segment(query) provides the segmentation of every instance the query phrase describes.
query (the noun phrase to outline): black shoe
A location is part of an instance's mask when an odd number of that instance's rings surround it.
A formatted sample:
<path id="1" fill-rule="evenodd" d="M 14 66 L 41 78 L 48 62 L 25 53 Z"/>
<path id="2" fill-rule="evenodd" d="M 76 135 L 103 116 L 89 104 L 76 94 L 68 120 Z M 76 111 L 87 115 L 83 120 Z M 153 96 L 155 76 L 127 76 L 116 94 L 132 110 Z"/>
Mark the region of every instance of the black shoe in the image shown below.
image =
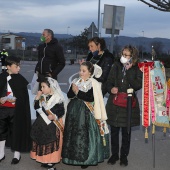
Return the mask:
<path id="1" fill-rule="evenodd" d="M 50 164 L 52 165 L 46 164 L 41 164 L 41 167 L 50 168 L 54 168 L 52 167 L 56 164 L 54 163 Z"/>
<path id="2" fill-rule="evenodd" d="M 20 161 L 21 157 L 20 155 L 19 161 L 17 158 L 13 158 L 11 164 L 18 164 Z"/>
<path id="3" fill-rule="evenodd" d="M 0 158 L 0 162 L 5 159 L 5 154 L 4 156 L 1 160 Z"/>
<path id="4" fill-rule="evenodd" d="M 50 168 L 47 170 L 58 170 L 55 168 Z"/>
<path id="5" fill-rule="evenodd" d="M 88 168 L 88 165 L 82 165 L 81 168 L 84 169 Z"/>
<path id="6" fill-rule="evenodd" d="M 122 157 L 124 158 L 120 158 L 120 165 L 123 166 L 127 166 L 128 164 L 128 162 L 127 157 Z"/>
<path id="7" fill-rule="evenodd" d="M 107 163 L 113 165 L 117 162 L 116 161 L 120 160 L 119 159 L 118 154 L 117 156 L 113 156 L 113 154 L 109 159 Z"/>

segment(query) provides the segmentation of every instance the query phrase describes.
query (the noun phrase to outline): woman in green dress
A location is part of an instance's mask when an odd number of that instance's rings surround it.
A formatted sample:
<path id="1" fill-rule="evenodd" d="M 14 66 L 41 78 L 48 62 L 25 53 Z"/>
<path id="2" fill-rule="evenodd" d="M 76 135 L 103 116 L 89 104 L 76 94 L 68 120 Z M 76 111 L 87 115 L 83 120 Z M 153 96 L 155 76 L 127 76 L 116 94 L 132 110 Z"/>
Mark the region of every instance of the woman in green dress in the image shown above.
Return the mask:
<path id="1" fill-rule="evenodd" d="M 67 107 L 67 111 L 65 125 L 62 154 L 62 159 L 63 163 L 67 164 L 76 165 L 81 165 L 81 168 L 86 168 L 90 165 L 96 165 L 100 162 L 109 157 L 108 134 L 108 130 L 107 125 L 105 121 L 107 118 L 101 89 L 101 85 L 99 82 L 92 78 L 95 73 L 95 76 L 100 76 L 102 72 L 100 67 L 94 65 L 88 61 L 81 64 L 79 73 L 80 77 L 73 80 L 72 84 L 67 94 L 70 101 Z"/>

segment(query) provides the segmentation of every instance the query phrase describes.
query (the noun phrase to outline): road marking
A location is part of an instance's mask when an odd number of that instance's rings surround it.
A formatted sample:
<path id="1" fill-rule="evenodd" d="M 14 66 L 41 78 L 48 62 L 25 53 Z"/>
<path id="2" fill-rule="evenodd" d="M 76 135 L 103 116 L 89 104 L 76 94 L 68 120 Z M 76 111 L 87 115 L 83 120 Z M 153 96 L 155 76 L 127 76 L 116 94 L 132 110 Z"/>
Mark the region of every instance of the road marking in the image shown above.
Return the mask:
<path id="1" fill-rule="evenodd" d="M 59 83 L 59 85 L 67 85 L 67 83 Z"/>
<path id="2" fill-rule="evenodd" d="M 26 67 L 24 66 L 29 67 L 33 65 L 23 65 L 22 63 L 21 67 Z"/>
<path id="3" fill-rule="evenodd" d="M 78 73 L 78 72 L 74 74 L 69 78 L 69 84 L 71 84 L 73 76 L 77 75 Z"/>

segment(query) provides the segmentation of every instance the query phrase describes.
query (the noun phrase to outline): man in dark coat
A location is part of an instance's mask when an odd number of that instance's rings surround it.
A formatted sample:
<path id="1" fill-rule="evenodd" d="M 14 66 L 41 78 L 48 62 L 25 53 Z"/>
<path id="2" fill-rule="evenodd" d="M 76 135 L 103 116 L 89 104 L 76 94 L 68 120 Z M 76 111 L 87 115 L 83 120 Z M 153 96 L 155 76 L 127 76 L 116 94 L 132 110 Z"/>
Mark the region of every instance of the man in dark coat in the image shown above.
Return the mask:
<path id="1" fill-rule="evenodd" d="M 5 158 L 5 150 L 4 152 L 5 145 L 11 148 L 14 152 L 14 157 L 12 160 L 11 164 L 18 164 L 21 158 L 20 152 L 29 152 L 30 150 L 31 138 L 30 140 L 31 118 L 29 101 L 29 97 L 27 88 L 28 82 L 22 75 L 18 73 L 20 69 L 20 61 L 18 58 L 14 57 L 8 57 L 6 61 L 7 71 L 4 72 L 0 74 L 0 161 L 4 160 Z"/>
<path id="2" fill-rule="evenodd" d="M 42 32 L 41 40 L 43 43 L 44 44 L 40 44 L 38 48 L 38 62 L 35 69 L 35 72 L 38 72 L 39 78 L 41 78 L 41 76 L 49 76 L 55 79 L 57 79 L 57 76 L 65 66 L 65 60 L 63 50 L 61 46 L 56 38 L 54 38 L 54 34 L 52 30 L 48 29 L 44 29 L 43 34 Z"/>

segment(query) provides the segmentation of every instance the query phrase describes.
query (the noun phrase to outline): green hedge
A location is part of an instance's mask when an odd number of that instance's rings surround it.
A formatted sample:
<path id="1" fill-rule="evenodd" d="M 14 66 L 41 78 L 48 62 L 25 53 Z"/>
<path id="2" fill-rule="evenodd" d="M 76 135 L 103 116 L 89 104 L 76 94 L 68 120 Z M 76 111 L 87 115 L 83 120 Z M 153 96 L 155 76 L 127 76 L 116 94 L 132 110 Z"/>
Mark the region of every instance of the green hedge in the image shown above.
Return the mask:
<path id="1" fill-rule="evenodd" d="M 160 58 L 159 60 L 163 62 L 165 68 L 170 68 L 170 58 Z"/>

